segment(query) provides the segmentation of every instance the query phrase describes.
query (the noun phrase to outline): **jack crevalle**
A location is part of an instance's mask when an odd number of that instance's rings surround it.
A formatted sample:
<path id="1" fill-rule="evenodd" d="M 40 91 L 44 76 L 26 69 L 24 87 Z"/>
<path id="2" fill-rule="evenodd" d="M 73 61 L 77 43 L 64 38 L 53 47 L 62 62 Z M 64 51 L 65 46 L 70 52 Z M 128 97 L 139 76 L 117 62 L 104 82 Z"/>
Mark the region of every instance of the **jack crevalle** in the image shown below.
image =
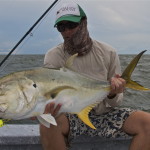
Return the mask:
<path id="1" fill-rule="evenodd" d="M 74 59 L 77 55 L 75 54 L 68 59 L 64 68 L 51 69 L 47 68 L 40 68 L 23 71 L 12 73 L 0 78 L 0 118 L 17 120 L 37 116 L 38 120 L 47 127 L 50 127 L 50 124 L 57 125 L 56 121 L 55 121 L 54 117 L 49 114 L 43 114 L 46 104 L 51 102 L 55 102 L 57 104 L 61 102 L 62 106 L 60 110 L 59 113 L 63 112 L 67 112 L 77 114 L 80 119 L 86 124 L 92 128 L 95 129 L 95 128 L 89 119 L 88 114 L 93 107 L 107 96 L 110 90 L 109 83 L 110 82 L 106 82 L 93 79 L 80 74 L 70 69 Z M 127 67 L 121 76 L 126 80 L 126 87 L 135 89 L 136 90 L 150 90 L 150 89 L 146 88 L 131 80 L 130 77 L 140 58 L 145 51 L 140 52 L 131 62 Z"/>

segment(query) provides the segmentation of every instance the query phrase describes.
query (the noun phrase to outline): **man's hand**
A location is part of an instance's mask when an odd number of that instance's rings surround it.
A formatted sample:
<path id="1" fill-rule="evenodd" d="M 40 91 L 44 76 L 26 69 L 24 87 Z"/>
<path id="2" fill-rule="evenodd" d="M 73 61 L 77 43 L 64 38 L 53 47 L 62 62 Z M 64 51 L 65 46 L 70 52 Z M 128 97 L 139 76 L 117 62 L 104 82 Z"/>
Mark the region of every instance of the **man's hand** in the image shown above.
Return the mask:
<path id="1" fill-rule="evenodd" d="M 49 113 L 54 117 L 56 117 L 62 105 L 60 104 L 58 104 L 55 108 L 55 103 L 50 103 L 46 105 L 44 112 L 44 114 L 48 114 Z M 36 120 L 36 117 L 31 117 L 31 120 Z"/>
<path id="2" fill-rule="evenodd" d="M 121 77 L 119 74 L 116 74 L 115 76 L 111 78 L 110 83 L 111 90 L 108 96 L 107 97 L 111 99 L 115 97 L 117 93 L 118 94 L 124 92 L 125 87 L 126 83 L 126 81 L 122 78 Z"/>
<path id="3" fill-rule="evenodd" d="M 55 103 L 51 103 L 47 104 L 45 109 L 44 114 L 46 114 L 50 113 L 53 117 L 57 116 L 58 113 L 62 105 L 60 104 L 58 104 L 55 108 Z"/>

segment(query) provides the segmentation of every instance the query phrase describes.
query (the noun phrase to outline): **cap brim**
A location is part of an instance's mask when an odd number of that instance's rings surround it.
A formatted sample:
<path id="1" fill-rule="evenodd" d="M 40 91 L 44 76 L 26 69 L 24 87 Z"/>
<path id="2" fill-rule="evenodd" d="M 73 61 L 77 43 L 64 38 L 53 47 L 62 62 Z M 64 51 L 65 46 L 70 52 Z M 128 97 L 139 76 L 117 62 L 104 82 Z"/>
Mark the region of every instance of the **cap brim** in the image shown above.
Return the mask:
<path id="1" fill-rule="evenodd" d="M 62 21 L 67 21 L 76 22 L 76 23 L 80 22 L 81 18 L 80 16 L 63 16 L 59 18 L 58 18 L 55 23 L 54 27 L 56 27 L 57 24 Z"/>

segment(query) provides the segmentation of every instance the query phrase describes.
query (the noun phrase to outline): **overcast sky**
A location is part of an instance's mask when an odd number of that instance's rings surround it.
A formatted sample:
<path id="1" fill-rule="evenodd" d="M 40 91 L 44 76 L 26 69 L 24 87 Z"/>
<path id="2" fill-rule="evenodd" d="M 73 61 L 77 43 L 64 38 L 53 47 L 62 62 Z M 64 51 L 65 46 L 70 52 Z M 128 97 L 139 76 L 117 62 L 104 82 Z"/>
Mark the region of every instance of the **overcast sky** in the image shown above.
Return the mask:
<path id="1" fill-rule="evenodd" d="M 88 19 L 88 27 L 91 37 L 100 41 L 106 42 L 111 45 L 116 49 L 119 54 L 136 54 L 143 50 L 147 49 L 150 55 L 150 0 L 73 0 L 76 2 L 82 7 L 87 15 Z M 0 54 L 8 53 L 37 20 L 54 1 L 55 0 L 0 0 Z M 57 4 L 48 14 L 42 21 L 24 41 L 17 49 L 14 53 L 35 54 L 43 54 L 49 49 L 64 41 L 57 30 L 53 27 L 55 20 L 55 14 L 56 10 L 65 0 L 60 0 Z"/>

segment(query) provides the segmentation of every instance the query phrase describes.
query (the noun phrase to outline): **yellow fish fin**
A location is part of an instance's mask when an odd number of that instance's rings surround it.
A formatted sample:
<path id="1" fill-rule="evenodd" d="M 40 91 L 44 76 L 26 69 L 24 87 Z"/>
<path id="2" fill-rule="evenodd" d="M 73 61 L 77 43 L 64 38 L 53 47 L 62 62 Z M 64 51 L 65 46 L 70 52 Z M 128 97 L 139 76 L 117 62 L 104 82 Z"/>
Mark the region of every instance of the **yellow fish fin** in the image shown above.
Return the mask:
<path id="1" fill-rule="evenodd" d="M 4 126 L 6 122 L 11 121 L 8 119 L 0 119 L 0 127 L 3 127 Z"/>
<path id="2" fill-rule="evenodd" d="M 76 89 L 70 86 L 66 86 L 68 85 L 64 86 L 60 86 L 54 89 L 53 89 L 50 91 L 44 94 L 44 96 L 48 99 L 52 98 L 52 99 L 56 97 L 59 93 L 60 92 L 66 89 L 74 89 L 74 90 Z"/>
<path id="3" fill-rule="evenodd" d="M 92 109 L 93 108 L 98 104 L 93 104 L 89 106 L 88 106 L 81 111 L 82 112 L 77 113 L 78 117 L 87 125 L 93 129 L 96 129 L 89 119 L 88 113 L 89 115 L 89 113 Z"/>
<path id="4" fill-rule="evenodd" d="M 126 87 L 137 90 L 149 91 L 150 89 L 144 87 L 138 83 L 132 80 L 129 80 L 126 85 Z"/>
<path id="5" fill-rule="evenodd" d="M 4 123 L 2 119 L 0 119 L 0 127 L 4 126 Z"/>
<path id="6" fill-rule="evenodd" d="M 72 63 L 73 65 L 74 60 L 78 55 L 78 53 L 75 54 L 68 58 L 65 64 L 65 67 L 69 69 L 71 69 Z"/>
<path id="7" fill-rule="evenodd" d="M 130 63 L 128 65 L 122 74 L 122 78 L 127 79 L 127 80 L 130 79 L 132 73 L 137 65 L 137 64 L 139 61 L 141 57 L 146 51 L 145 49 L 144 51 L 143 51 L 134 57 Z"/>
<path id="8" fill-rule="evenodd" d="M 144 90 L 145 91 L 150 90 L 150 89 L 144 87 L 136 82 L 131 80 L 131 77 L 132 73 L 137 65 L 137 64 L 141 57 L 146 51 L 145 49 L 144 51 L 143 51 L 136 56 L 135 57 L 126 68 L 122 74 L 122 76 L 121 77 L 126 80 L 126 87 L 131 88 L 137 90 Z"/>

